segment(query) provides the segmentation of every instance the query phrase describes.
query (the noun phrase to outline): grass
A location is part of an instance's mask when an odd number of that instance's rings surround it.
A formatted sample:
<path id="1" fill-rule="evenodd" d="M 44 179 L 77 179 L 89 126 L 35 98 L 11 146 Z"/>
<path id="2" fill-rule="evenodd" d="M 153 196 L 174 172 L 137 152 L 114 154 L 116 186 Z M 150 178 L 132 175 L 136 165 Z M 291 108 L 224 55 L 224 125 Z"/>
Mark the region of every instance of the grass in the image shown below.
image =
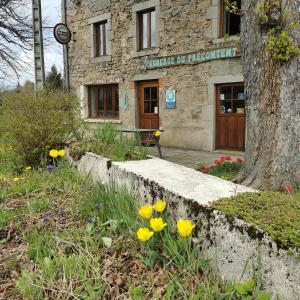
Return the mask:
<path id="1" fill-rule="evenodd" d="M 255 280 L 251 279 L 244 284 L 224 282 L 212 269 L 209 261 L 202 257 L 197 244 L 193 244 L 187 249 L 183 240 L 170 238 L 168 234 L 162 235 L 162 244 L 159 252 L 151 252 L 147 244 L 143 245 L 138 241 L 135 234 L 142 221 L 137 216 L 137 207 L 138 199 L 124 190 L 111 186 L 102 186 L 82 177 L 64 161 L 60 161 L 52 173 L 45 169 L 36 169 L 22 174 L 22 165 L 18 171 L 13 165 L 7 166 L 5 175 L 9 180 L 1 181 L 2 199 L 0 206 L 0 299 L 113 299 L 122 298 L 129 299 L 224 299 L 270 299 L 260 288 Z M 24 180 L 16 182 L 12 180 L 16 171 L 19 176 L 25 176 Z"/>
<path id="2" fill-rule="evenodd" d="M 257 193 L 249 193 L 239 194 L 234 197 L 223 199 L 213 203 L 213 206 L 227 215 L 234 216 L 256 225 L 272 236 L 274 240 L 278 242 L 281 246 L 295 248 L 300 250 L 300 193 L 261 192 Z"/>
<path id="3" fill-rule="evenodd" d="M 92 134 L 88 134 L 84 137 L 73 143 L 70 148 L 70 154 L 75 160 L 79 160 L 86 152 L 92 152 L 99 155 L 109 158 L 115 161 L 140 160 L 146 159 L 149 153 L 148 149 L 144 147 L 136 141 L 136 139 L 128 137 L 119 132 L 115 126 L 111 124 L 106 124 L 106 125 L 97 127 Z"/>

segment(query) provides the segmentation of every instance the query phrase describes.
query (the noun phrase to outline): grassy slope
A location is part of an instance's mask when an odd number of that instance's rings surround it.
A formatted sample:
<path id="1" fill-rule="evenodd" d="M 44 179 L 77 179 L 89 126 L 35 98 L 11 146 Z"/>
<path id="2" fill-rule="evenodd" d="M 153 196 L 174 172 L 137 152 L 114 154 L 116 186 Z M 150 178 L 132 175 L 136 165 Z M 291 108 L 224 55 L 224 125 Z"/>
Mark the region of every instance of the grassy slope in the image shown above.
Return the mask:
<path id="1" fill-rule="evenodd" d="M 255 224 L 269 234 L 282 245 L 288 247 L 295 247 L 300 249 L 300 193 L 291 194 L 275 192 L 261 192 L 253 194 L 252 193 L 240 194 L 234 197 L 220 200 L 213 203 L 214 207 L 228 215 L 237 217 L 251 223 Z"/>
<path id="2" fill-rule="evenodd" d="M 148 252 L 147 247 L 142 247 L 135 237 L 135 233 L 140 221 L 136 214 L 136 199 L 124 191 L 98 185 L 92 185 L 90 181 L 83 178 L 66 164 L 62 164 L 51 173 L 46 170 L 36 170 L 23 174 L 11 173 L 16 171 L 16 166 L 11 162 L 12 154 L 8 154 L 1 162 L 7 165 L 0 171 L 8 180 L 0 182 L 2 193 L 0 203 L 0 298 L 9 299 L 115 299 L 121 295 L 135 299 L 241 299 L 238 289 L 252 295 L 253 285 L 249 284 L 251 292 L 247 292 L 247 286 L 241 284 L 234 287 L 230 284 L 225 285 L 211 270 L 207 262 L 202 258 L 189 253 L 189 261 L 182 253 L 176 240 L 172 246 L 176 250 L 163 252 L 164 263 L 158 262 L 149 267 Z M 13 178 L 18 175 L 26 177 L 23 181 L 13 182 Z"/>

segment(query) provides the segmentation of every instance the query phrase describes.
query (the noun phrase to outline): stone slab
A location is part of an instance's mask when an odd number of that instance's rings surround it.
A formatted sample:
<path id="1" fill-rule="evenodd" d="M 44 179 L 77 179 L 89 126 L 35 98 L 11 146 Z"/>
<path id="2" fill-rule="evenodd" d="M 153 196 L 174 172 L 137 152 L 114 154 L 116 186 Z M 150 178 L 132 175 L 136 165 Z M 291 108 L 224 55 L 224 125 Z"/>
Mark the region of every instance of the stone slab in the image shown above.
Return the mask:
<path id="1" fill-rule="evenodd" d="M 168 161 L 155 158 L 154 159 L 139 161 L 115 162 L 114 165 L 127 172 L 131 172 L 136 174 L 147 180 L 157 182 L 166 189 L 171 191 L 181 196 L 186 199 L 192 199 L 202 205 L 207 205 L 211 202 L 221 198 L 233 196 L 238 193 L 247 192 L 255 192 L 255 190 L 212 176 L 208 175 L 180 165 L 178 165 Z"/>

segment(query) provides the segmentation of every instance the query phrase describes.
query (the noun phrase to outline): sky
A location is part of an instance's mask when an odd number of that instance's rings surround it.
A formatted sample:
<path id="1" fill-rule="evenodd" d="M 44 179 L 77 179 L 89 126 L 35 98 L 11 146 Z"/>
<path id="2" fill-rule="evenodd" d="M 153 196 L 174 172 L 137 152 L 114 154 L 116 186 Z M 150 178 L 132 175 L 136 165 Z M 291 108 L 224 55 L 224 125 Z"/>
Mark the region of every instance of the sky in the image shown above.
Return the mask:
<path id="1" fill-rule="evenodd" d="M 55 40 L 53 36 L 52 29 L 43 29 L 44 37 L 48 37 L 46 41 L 44 41 L 44 50 L 45 70 L 46 74 L 50 70 L 52 65 L 55 64 L 59 72 L 63 73 L 63 59 L 62 57 L 63 49 L 62 45 L 58 44 Z M 43 21 L 47 27 L 54 27 L 57 23 L 61 22 L 61 0 L 41 0 Z M 27 65 L 25 69 L 20 75 L 19 81 L 21 85 L 27 80 L 34 81 L 33 55 L 33 51 L 26 53 L 22 53 L 20 58 L 28 62 L 28 67 Z M 14 84 L 17 85 L 18 80 L 16 76 L 12 72 L 12 77 L 10 85 Z M 8 85 L 3 83 L 1 84 Z"/>

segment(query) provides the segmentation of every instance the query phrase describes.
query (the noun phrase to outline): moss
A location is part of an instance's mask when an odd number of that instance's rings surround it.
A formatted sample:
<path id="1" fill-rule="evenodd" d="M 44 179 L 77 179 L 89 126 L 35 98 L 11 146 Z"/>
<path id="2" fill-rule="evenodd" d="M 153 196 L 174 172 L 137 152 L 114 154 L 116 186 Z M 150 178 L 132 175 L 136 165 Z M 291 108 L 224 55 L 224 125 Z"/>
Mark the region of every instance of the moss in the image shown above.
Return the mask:
<path id="1" fill-rule="evenodd" d="M 277 243 L 280 248 L 293 248 L 300 249 L 300 193 L 293 194 L 289 194 L 274 192 L 262 192 L 258 193 L 249 193 L 239 194 L 234 197 L 222 199 L 213 203 L 213 207 L 218 210 L 223 212 L 228 216 L 236 217 L 258 226 L 261 229 L 270 235 Z"/>

